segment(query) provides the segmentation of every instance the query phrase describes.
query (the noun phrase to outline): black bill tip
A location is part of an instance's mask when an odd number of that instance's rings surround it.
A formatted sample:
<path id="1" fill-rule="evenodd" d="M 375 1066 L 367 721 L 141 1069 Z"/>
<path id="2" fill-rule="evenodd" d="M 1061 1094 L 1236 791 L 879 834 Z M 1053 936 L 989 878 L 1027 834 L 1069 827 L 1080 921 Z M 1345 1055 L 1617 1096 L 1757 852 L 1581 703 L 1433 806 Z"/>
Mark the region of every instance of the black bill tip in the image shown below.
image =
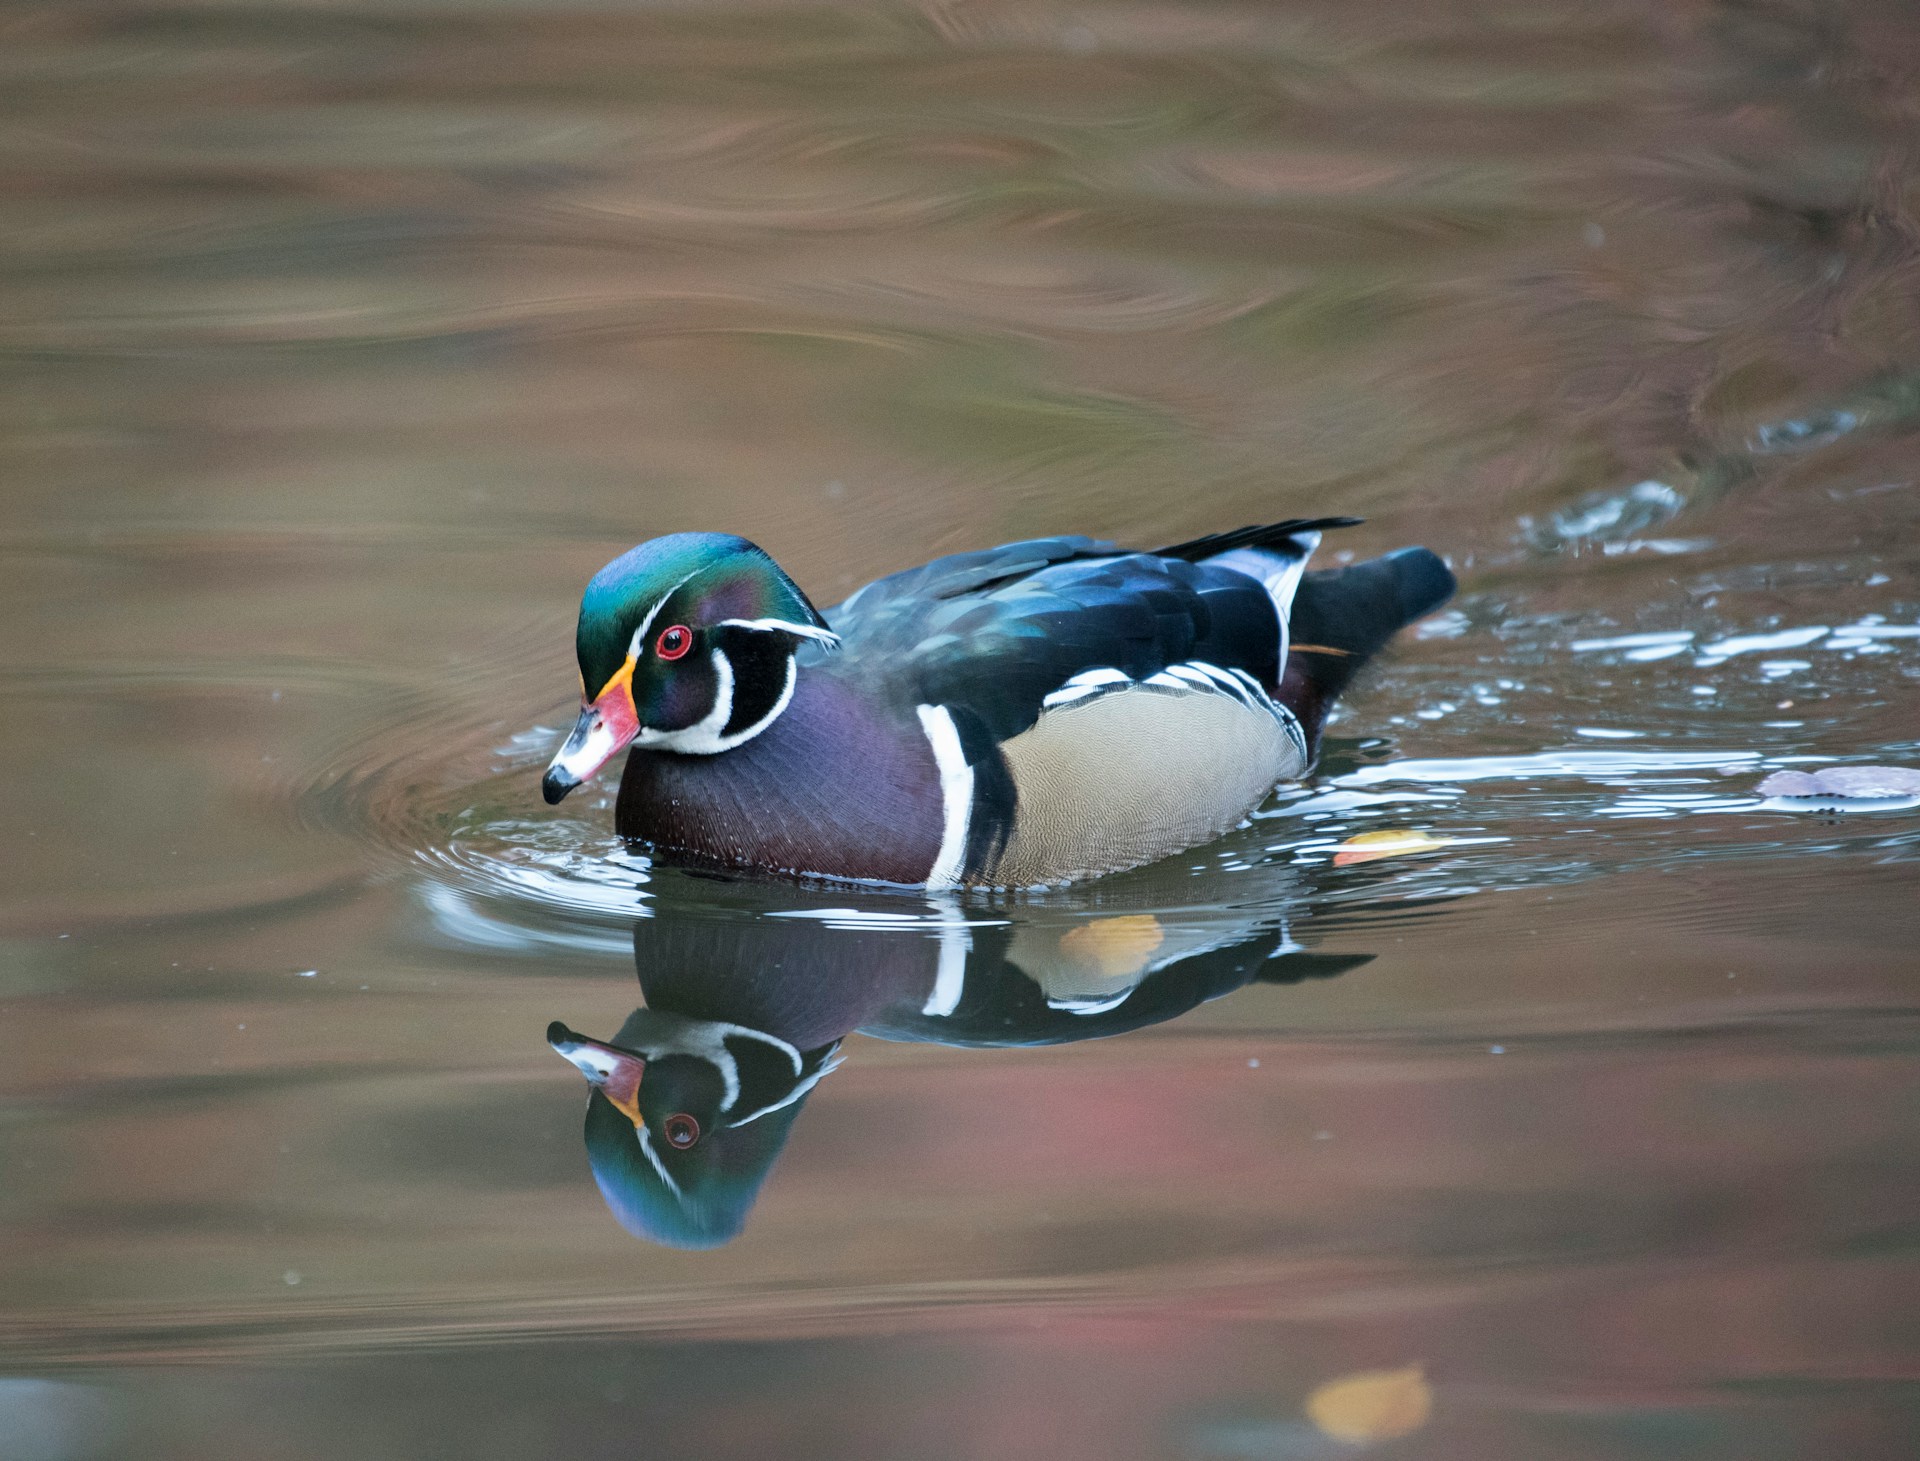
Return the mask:
<path id="1" fill-rule="evenodd" d="M 546 1038 L 550 1046 L 557 1047 L 564 1043 L 569 1043 L 575 1041 L 577 1037 L 564 1023 L 556 1020 L 550 1023 L 546 1031 Z"/>
<path id="2" fill-rule="evenodd" d="M 558 767 L 552 767 L 547 771 L 541 783 L 543 798 L 548 805 L 556 805 L 581 783 L 580 779 Z"/>

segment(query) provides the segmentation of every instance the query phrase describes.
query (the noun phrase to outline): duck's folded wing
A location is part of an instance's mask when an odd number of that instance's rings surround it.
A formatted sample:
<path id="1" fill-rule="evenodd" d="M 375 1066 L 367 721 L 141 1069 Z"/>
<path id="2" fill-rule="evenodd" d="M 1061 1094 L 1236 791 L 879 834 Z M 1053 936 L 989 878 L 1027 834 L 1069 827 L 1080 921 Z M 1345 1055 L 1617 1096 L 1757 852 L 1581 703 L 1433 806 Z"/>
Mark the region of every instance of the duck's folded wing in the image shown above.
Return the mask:
<path id="1" fill-rule="evenodd" d="M 1270 687 L 1277 677 L 1282 634 L 1274 603 L 1260 582 L 1225 568 L 1144 554 L 1120 554 L 1087 540 L 1042 540 L 1065 550 L 1053 562 L 1034 562 L 1039 544 L 1019 544 L 996 552 L 1000 573 L 984 562 L 934 580 L 949 585 L 972 572 L 976 587 L 945 593 L 894 589 L 868 603 L 867 595 L 893 582 L 883 579 L 829 619 L 859 653 L 848 658 L 921 704 L 943 706 L 978 723 L 996 741 L 1005 741 L 1031 727 L 1045 710 L 1106 687 L 1139 682 L 1196 663 Z M 1025 550 L 1031 566 L 1015 574 L 1015 549 Z"/>

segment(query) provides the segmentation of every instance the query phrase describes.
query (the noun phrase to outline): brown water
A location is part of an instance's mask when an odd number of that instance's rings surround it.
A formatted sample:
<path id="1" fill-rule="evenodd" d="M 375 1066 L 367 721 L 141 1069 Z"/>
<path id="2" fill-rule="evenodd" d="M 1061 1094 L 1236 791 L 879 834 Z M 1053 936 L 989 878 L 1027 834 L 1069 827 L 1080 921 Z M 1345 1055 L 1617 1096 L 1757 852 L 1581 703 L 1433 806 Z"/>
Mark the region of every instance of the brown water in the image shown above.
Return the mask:
<path id="1" fill-rule="evenodd" d="M 1920 26 L 1910 0 L 1535 0 L 1525 5 L 1294 4 L 380 5 L 19 5 L 0 18 L 0 806 L 0 1458 L 534 1456 L 1248 1458 L 1906 1458 L 1920 1436 L 1920 810 L 1807 816 L 1753 794 L 1771 769 L 1920 759 Z M 606 797 L 540 805 L 537 772 L 572 701 L 571 618 L 585 576 L 638 538 L 697 527 L 753 536 L 821 600 L 938 552 L 1061 530 L 1148 544 L 1249 521 L 1325 511 L 1367 515 L 1327 552 L 1427 543 L 1456 563 L 1464 591 L 1349 700 L 1312 786 L 1285 790 L 1226 843 L 1121 880 L 1036 898 L 936 901 L 689 880 L 616 847 Z M 550 1019 L 608 1038 L 636 1004 L 635 925 L 648 975 L 683 938 L 762 983 L 788 947 L 833 972 L 962 956 L 987 979 L 1005 946 L 1094 953 L 1010 1039 L 1096 1031 L 1137 978 L 1174 1018 L 1107 1040 L 993 1050 L 852 1037 L 798 1113 L 735 1242 L 688 1253 L 629 1236 L 596 1193 L 581 1140 L 582 1082 L 543 1042 Z M 1415 1366 L 1391 1415 L 1340 1422 L 1329 1381 Z M 1336 864 L 1346 837 L 1400 827 L 1458 840 L 1421 856 Z"/>

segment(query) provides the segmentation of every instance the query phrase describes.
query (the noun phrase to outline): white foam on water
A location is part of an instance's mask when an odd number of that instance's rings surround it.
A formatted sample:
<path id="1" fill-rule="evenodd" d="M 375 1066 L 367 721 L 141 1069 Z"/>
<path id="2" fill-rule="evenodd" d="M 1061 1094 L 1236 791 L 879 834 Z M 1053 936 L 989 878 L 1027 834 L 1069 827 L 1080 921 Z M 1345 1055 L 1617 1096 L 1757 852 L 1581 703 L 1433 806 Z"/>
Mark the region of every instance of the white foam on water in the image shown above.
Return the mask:
<path id="1" fill-rule="evenodd" d="M 1759 810 L 1799 813 L 1840 814 L 1903 810 L 1920 807 L 1920 794 L 1877 797 L 1847 797 L 1825 796 L 1801 797 L 1772 797 L 1750 804 Z"/>
<path id="2" fill-rule="evenodd" d="M 1891 639 L 1920 638 L 1920 625 L 1888 624 L 1876 621 L 1872 622 L 1864 619 L 1859 623 L 1841 626 L 1834 630 L 1835 636 L 1842 636 L 1875 639 Z"/>
<path id="3" fill-rule="evenodd" d="M 1573 641 L 1569 647 L 1573 652 L 1581 652 L 1673 646 L 1684 646 L 1694 640 L 1694 631 L 1680 630 L 1624 634 L 1617 636 Z"/>
<path id="4" fill-rule="evenodd" d="M 905 931 L 979 927 L 1008 926 L 1010 919 L 968 919 L 954 911 L 937 911 L 924 914 L 910 914 L 848 908 L 821 909 L 769 910 L 765 917 L 816 920 L 833 929 L 864 931 Z"/>
<path id="5" fill-rule="evenodd" d="M 1620 556 L 1645 552 L 1663 556 L 1672 556 L 1701 551 L 1713 546 L 1712 539 L 1664 539 L 1646 538 L 1609 542 L 1602 544 L 1602 553 L 1606 556 Z"/>
<path id="6" fill-rule="evenodd" d="M 579 922 L 563 929 L 524 925 L 496 915 L 486 901 L 445 883 L 425 881 L 417 887 L 436 933 L 454 946 L 517 953 L 564 950 L 620 957 L 630 956 L 632 948 L 630 925 L 624 922 L 616 926 Z"/>
<path id="7" fill-rule="evenodd" d="M 1374 793 L 1347 790 L 1324 792 L 1265 811 L 1254 814 L 1254 821 L 1282 817 L 1300 817 L 1321 816 L 1380 806 L 1414 803 L 1447 802 L 1460 795 L 1459 791 L 1431 792 L 1396 792 Z"/>
<path id="8" fill-rule="evenodd" d="M 1418 759 L 1368 766 L 1335 780 L 1337 785 L 1370 786 L 1384 782 L 1451 783 L 1491 780 L 1523 780 L 1547 777 L 1570 777 L 1607 783 L 1652 773 L 1703 769 L 1748 771 L 1763 763 L 1757 751 L 1687 752 L 1568 750 L 1509 756 Z"/>
<path id="9" fill-rule="evenodd" d="M 1728 658 L 1749 653 L 1799 648 L 1819 640 L 1832 632 L 1828 626 L 1807 626 L 1768 633 L 1730 637 L 1700 647 L 1698 663 L 1703 667 L 1722 662 Z"/>

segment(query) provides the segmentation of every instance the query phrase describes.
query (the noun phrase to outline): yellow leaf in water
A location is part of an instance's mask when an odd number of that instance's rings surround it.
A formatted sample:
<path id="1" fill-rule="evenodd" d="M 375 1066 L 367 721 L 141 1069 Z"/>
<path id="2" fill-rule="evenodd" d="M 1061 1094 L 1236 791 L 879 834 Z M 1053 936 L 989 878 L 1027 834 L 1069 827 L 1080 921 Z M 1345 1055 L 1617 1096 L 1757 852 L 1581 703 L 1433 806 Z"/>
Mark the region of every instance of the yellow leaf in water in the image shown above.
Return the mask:
<path id="1" fill-rule="evenodd" d="M 1333 859 L 1334 866 L 1345 866 L 1387 858 L 1433 851 L 1451 844 L 1456 839 L 1437 837 L 1427 832 L 1413 829 L 1399 829 L 1359 834 L 1341 843 Z"/>
<path id="2" fill-rule="evenodd" d="M 1150 913 L 1097 919 L 1073 928 L 1060 938 L 1060 947 L 1063 954 L 1080 965 L 1099 969 L 1106 976 L 1130 975 L 1141 970 L 1164 941 L 1164 929 Z"/>
<path id="3" fill-rule="evenodd" d="M 1308 1417 L 1321 1432 L 1338 1440 L 1358 1445 L 1407 1435 L 1423 1427 L 1431 1416 L 1433 1393 L 1421 1367 L 1417 1365 L 1398 1370 L 1357 1372 L 1321 1384 L 1309 1396 L 1305 1404 Z"/>

